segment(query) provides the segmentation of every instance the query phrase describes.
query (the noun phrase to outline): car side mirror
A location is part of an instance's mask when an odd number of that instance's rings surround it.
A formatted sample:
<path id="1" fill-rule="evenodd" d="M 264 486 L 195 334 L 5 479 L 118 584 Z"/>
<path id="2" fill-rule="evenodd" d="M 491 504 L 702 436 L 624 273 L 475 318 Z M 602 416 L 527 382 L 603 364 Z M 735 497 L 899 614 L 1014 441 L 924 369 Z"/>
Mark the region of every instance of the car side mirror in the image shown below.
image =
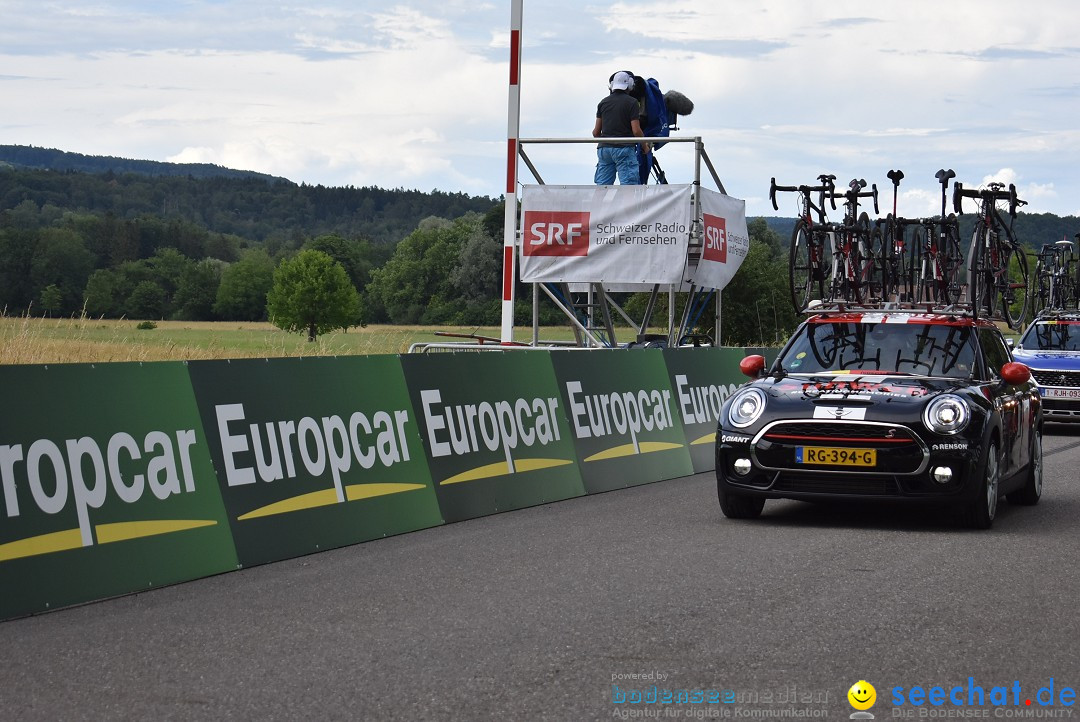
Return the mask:
<path id="1" fill-rule="evenodd" d="M 761 376 L 765 366 L 765 358 L 761 355 L 750 355 L 741 360 L 739 366 L 741 372 L 745 375 L 751 378 L 757 378 Z"/>
<path id="2" fill-rule="evenodd" d="M 1001 370 L 1001 377 L 1008 385 L 1020 385 L 1025 383 L 1032 377 L 1029 369 L 1026 365 L 1016 362 L 1009 362 L 1004 365 Z"/>
<path id="3" fill-rule="evenodd" d="M 1007 346 L 1011 349 L 1015 349 L 1015 340 L 1011 337 L 1006 339 Z"/>

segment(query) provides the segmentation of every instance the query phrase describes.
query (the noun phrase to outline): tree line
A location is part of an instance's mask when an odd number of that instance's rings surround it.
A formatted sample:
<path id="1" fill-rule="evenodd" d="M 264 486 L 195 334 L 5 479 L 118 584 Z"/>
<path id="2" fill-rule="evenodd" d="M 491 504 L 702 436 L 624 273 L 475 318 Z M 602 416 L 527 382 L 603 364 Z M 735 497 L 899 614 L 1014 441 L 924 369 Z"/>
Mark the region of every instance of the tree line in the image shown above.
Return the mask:
<path id="1" fill-rule="evenodd" d="M 309 332 L 328 321 L 305 316 L 297 278 L 340 273 L 348 288 L 330 288 L 342 310 L 332 321 L 342 326 L 363 323 L 497 325 L 500 318 L 503 203 L 474 197 L 461 205 L 446 203 L 452 194 L 419 194 L 414 191 L 377 191 L 387 199 L 382 208 L 415 207 L 425 215 L 395 221 L 389 241 L 352 231 L 327 230 L 318 217 L 362 216 L 354 189 L 325 189 L 311 197 L 338 198 L 339 215 L 316 203 L 285 234 L 278 230 L 253 235 L 225 230 L 232 225 L 207 223 L 212 204 L 193 214 L 174 213 L 161 187 L 131 174 L 64 172 L 0 168 L 0 309 L 7 313 L 64 316 L 82 313 L 105 318 L 254 321 L 289 315 L 291 330 Z M 787 284 L 787 235 L 778 219 L 750 219 L 750 251 L 742 267 L 724 293 L 722 342 L 730 346 L 781 342 L 799 321 L 791 309 Z M 172 177 L 155 180 L 181 183 L 190 204 L 201 198 L 243 206 L 247 218 L 277 217 L 282 211 L 266 179 Z M 1016 224 L 1029 238 L 1041 233 L 1048 242 L 1059 239 L 1076 221 L 1046 214 L 1022 215 Z M 517 324 L 531 324 L 531 290 L 518 286 Z M 541 324 L 566 324 L 564 317 L 548 303 L 542 311 Z M 622 296 L 618 299 L 632 313 L 645 307 L 645 297 Z M 704 313 L 697 331 L 714 334 L 711 313 Z M 665 296 L 653 318 L 666 317 Z M 269 196 L 243 195 L 255 187 Z"/>

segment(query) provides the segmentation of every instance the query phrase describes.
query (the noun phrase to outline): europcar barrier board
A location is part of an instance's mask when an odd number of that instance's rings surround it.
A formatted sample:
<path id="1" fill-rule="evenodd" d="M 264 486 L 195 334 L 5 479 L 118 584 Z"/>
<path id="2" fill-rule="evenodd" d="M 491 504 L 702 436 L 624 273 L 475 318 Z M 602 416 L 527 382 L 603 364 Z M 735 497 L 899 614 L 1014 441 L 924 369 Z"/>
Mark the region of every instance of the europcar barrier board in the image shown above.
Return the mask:
<path id="1" fill-rule="evenodd" d="M 579 496 L 585 493 L 569 428 L 548 351 L 529 351 L 510 353 L 462 353 L 430 356 L 406 355 L 401 360 L 419 422 L 427 456 L 443 515 L 448 522 Z"/>
<path id="2" fill-rule="evenodd" d="M 586 491 L 592 493 L 693 474 L 693 468 L 661 349 L 634 349 L 630 350 L 602 350 L 586 352 L 554 351 L 550 353 L 577 452 Z"/>
<path id="3" fill-rule="evenodd" d="M 695 473 L 713 470 L 715 463 L 715 437 L 721 406 L 733 390 L 748 379 L 738 371 L 738 364 L 745 355 L 741 349 L 702 347 L 703 348 L 666 349 L 662 351 L 679 417 Z"/>
<path id="4" fill-rule="evenodd" d="M 392 356 L 216 361 L 191 362 L 190 372 L 241 564 L 250 565 L 283 559 L 440 524 L 442 520 L 420 442 L 419 429 L 398 359 Z"/>
<path id="5" fill-rule="evenodd" d="M 705 471 L 716 400 L 735 381 L 741 350 L 543 351 L 439 355 L 31 366 L 0 366 L 5 401 L 0 419 L 0 620 L 207 576 L 234 569 L 502 511 Z"/>
<path id="6" fill-rule="evenodd" d="M 186 367 L 182 363 L 114 364 L 0 367 L 4 398 L 0 429 L 0 618 L 12 617 L 207 576 L 236 568 L 237 558 Z"/>

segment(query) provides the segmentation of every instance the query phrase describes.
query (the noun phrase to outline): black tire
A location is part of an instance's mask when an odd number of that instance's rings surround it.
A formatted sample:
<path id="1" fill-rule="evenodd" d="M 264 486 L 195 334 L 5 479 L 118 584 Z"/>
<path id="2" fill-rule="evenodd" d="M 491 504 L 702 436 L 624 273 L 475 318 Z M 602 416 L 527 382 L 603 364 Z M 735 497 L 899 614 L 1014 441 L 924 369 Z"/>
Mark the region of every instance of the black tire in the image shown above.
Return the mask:
<path id="1" fill-rule="evenodd" d="M 890 285 L 890 291 L 896 295 L 896 301 L 911 303 L 914 299 L 913 270 L 913 261 L 906 252 L 902 236 L 903 232 L 902 227 L 897 227 L 895 232 L 901 234 L 900 248 L 896 250 L 894 241 L 889 242 L 889 251 L 892 259 L 889 263 Z"/>
<path id="2" fill-rule="evenodd" d="M 814 280 L 810 257 L 810 237 L 806 222 L 801 219 L 796 223 L 792 236 L 789 252 L 789 278 L 792 302 L 796 313 L 800 313 L 805 310 L 809 303 Z"/>
<path id="3" fill-rule="evenodd" d="M 870 250 L 871 260 L 870 287 L 869 292 L 871 297 L 883 301 L 887 301 L 888 280 L 888 263 L 886 239 L 889 237 L 884 234 L 885 227 L 882 223 L 878 223 L 871 232 Z"/>
<path id="4" fill-rule="evenodd" d="M 1041 258 L 1037 262 L 1033 279 L 1032 310 L 1034 315 L 1049 306 L 1051 293 L 1050 282 L 1050 278 Z"/>
<path id="5" fill-rule="evenodd" d="M 921 227 L 915 225 L 909 242 L 910 252 L 910 260 L 908 274 L 909 291 L 910 295 L 908 300 L 914 302 L 920 301 L 922 296 L 922 284 L 921 279 L 924 250 L 923 245 L 923 237 L 921 233 Z"/>
<path id="6" fill-rule="evenodd" d="M 719 505 L 724 516 L 731 519 L 751 519 L 760 517 L 766 498 L 735 494 L 724 490 L 718 480 L 717 490 Z"/>
<path id="7" fill-rule="evenodd" d="M 943 238 L 939 239 L 939 254 L 942 258 L 943 279 L 941 285 L 941 301 L 946 305 L 952 305 L 960 300 L 962 293 L 963 279 L 962 268 L 964 264 L 964 257 L 960 247 L 959 232 L 955 217 L 951 215 L 943 224 Z"/>
<path id="8" fill-rule="evenodd" d="M 913 238 L 913 244 L 917 244 L 919 264 L 914 271 L 916 279 L 916 301 L 920 303 L 940 303 L 940 285 L 938 281 L 939 273 L 935 264 L 940 264 L 941 254 L 939 249 L 937 256 L 932 256 L 927 246 L 927 229 L 920 225 L 914 227 Z"/>
<path id="9" fill-rule="evenodd" d="M 980 493 L 961 510 L 961 520 L 964 526 L 975 529 L 987 529 L 992 526 L 996 513 L 1000 488 L 1001 460 L 998 450 L 996 440 L 991 440 L 979 465 L 976 477 L 980 485 Z"/>
<path id="10" fill-rule="evenodd" d="M 985 256 L 985 248 L 987 241 L 985 227 L 978 223 L 973 234 L 968 256 L 969 260 L 968 286 L 969 300 L 976 315 L 988 315 L 993 305 L 992 295 L 994 295 L 992 280 Z"/>
<path id="11" fill-rule="evenodd" d="M 1043 485 L 1043 469 L 1042 465 L 1043 457 L 1041 429 L 1036 428 L 1032 439 L 1031 458 L 1024 485 L 1019 489 L 1006 495 L 1006 497 L 1010 503 L 1020 505 L 1036 505 L 1040 499 Z"/>
<path id="12" fill-rule="evenodd" d="M 1008 269 L 1005 276 L 1006 283 L 1002 291 L 1003 296 L 1001 305 L 1004 318 L 1011 329 L 1020 331 L 1027 319 L 1030 306 L 1030 284 L 1027 255 L 1023 248 L 1017 245 L 1013 245 L 1012 235 L 1005 229 L 1009 244 L 1003 259 Z"/>
<path id="13" fill-rule="evenodd" d="M 851 261 L 854 273 L 854 277 L 849 294 L 849 299 L 857 303 L 865 305 L 873 297 L 872 288 L 872 280 L 875 262 L 874 243 L 871 232 L 869 216 L 864 212 L 859 217 L 856 223 L 851 252 Z"/>

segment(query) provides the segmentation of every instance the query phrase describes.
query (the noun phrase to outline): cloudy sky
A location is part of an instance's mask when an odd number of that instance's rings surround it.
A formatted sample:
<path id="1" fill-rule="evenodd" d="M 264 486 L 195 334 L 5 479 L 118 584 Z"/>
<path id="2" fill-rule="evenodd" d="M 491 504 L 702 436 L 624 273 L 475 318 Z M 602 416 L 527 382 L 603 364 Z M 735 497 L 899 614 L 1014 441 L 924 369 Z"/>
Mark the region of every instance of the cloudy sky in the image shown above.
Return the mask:
<path id="1" fill-rule="evenodd" d="M 888 169 L 904 170 L 899 213 L 908 216 L 932 214 L 938 206 L 937 169 L 952 168 L 967 187 L 995 178 L 1015 183 L 1033 211 L 1080 215 L 1080 5 L 1073 0 L 952 0 L 867 3 L 850 0 L 681 0 L 612 2 L 524 0 L 521 134 L 523 138 L 587 138 L 610 72 L 625 68 L 687 94 L 697 105 L 677 134 L 700 137 L 729 194 L 746 199 L 748 215 L 775 214 L 767 200 L 770 176 L 782 184 L 809 183 L 823 171 L 879 184 L 883 213 L 892 208 Z M 165 3 L 130 0 L 0 0 L 0 144 L 33 145 L 89 154 L 181 162 L 207 162 L 268 173 L 311 184 L 398 187 L 497 196 L 504 192 L 510 3 L 479 0 L 372 2 L 365 0 L 174 0 Z M 589 183 L 595 158 L 591 145 L 536 145 L 525 147 L 546 183 Z M 658 156 L 672 183 L 692 180 L 690 145 L 668 145 Z M 791 196 L 781 198 L 780 215 L 795 215 Z M 521 180 L 534 183 L 523 165 Z"/>

